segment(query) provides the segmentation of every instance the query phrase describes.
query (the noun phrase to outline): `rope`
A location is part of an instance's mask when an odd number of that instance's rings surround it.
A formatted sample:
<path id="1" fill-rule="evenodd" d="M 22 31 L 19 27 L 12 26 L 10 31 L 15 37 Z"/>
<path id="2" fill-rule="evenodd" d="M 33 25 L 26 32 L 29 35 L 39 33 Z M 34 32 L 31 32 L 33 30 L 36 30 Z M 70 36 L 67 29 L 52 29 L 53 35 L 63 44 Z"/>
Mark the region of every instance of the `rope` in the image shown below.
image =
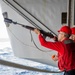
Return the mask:
<path id="1" fill-rule="evenodd" d="M 37 45 L 35 44 L 36 47 L 33 46 L 30 46 L 31 45 L 26 44 L 20 40 L 13 32 L 8 28 L 9 31 L 10 31 L 10 33 L 15 37 L 15 39 L 17 39 L 19 42 L 22 43 L 24 46 L 28 46 L 28 47 L 36 48 L 37 47 L 37 48 L 39 51 L 42 51 L 42 52 L 47 53 L 48 55 L 51 57 L 51 55 L 50 54 L 48 54 L 48 52 L 51 52 L 51 51 L 45 51 L 38 48 Z M 32 37 L 32 34 L 31 34 L 31 37 Z M 32 40 L 32 38 L 31 39 Z M 35 41 L 33 40 L 33 41 Z M 34 42 L 35 43 L 35 42 Z"/>
<path id="2" fill-rule="evenodd" d="M 28 45 L 29 44 L 26 44 L 19 39 L 17 37 L 9 28 L 8 29 L 13 36 L 21 43 L 26 46 L 33 47 L 31 48 L 36 48 L 36 47 Z"/>
<path id="3" fill-rule="evenodd" d="M 26 70 L 25 69 L 27 70 L 39 72 L 52 73 L 60 73 L 64 71 L 52 71 L 41 69 L 31 67 L 19 64 L 7 61 L 0 59 L 0 64 L 3 65 L 16 68 L 22 69 Z"/>
<path id="4" fill-rule="evenodd" d="M 31 46 L 27 44 L 26 44 L 16 37 L 16 36 L 8 27 L 8 29 L 17 40 L 24 45 L 27 46 L 34 48 L 36 48 L 41 51 L 44 52 L 52 52 L 49 50 L 50 51 L 45 51 L 39 48 L 38 48 L 33 39 L 31 32 L 30 31 L 31 39 L 33 42 L 35 46 L 36 47 L 32 46 Z"/>
<path id="5" fill-rule="evenodd" d="M 49 50 L 50 51 L 45 51 L 39 48 L 36 44 L 33 38 L 31 31 L 30 30 L 31 39 L 38 50 L 39 50 L 43 52 L 52 52 Z"/>

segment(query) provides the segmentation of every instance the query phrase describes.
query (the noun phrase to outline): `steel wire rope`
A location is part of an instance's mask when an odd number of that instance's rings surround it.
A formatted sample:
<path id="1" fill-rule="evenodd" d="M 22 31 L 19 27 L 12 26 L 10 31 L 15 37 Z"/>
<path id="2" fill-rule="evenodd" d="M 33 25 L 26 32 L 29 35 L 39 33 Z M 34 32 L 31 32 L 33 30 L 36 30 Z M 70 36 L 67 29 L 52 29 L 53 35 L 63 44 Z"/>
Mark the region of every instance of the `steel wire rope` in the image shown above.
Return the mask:
<path id="1" fill-rule="evenodd" d="M 33 40 L 33 43 L 34 43 L 35 47 L 34 46 L 30 46 L 30 45 L 26 44 L 20 40 L 19 38 L 16 37 L 16 35 L 9 28 L 8 29 L 12 34 L 19 42 L 22 43 L 23 45 L 28 46 L 33 48 L 36 48 L 39 49 L 40 51 L 42 51 L 42 52 L 50 52 L 50 51 L 45 51 L 38 48 L 33 39 L 32 35 L 31 35 L 31 38 Z M 31 33 L 30 34 L 31 34 Z"/>
<path id="2" fill-rule="evenodd" d="M 18 38 L 17 37 L 9 28 L 8 29 L 15 38 L 21 43 L 26 46 L 33 47 L 31 48 L 36 48 L 36 47 L 28 45 L 29 44 L 26 44 L 23 42 Z"/>
<path id="3" fill-rule="evenodd" d="M 50 50 L 48 51 L 43 50 L 38 47 L 35 42 L 32 35 L 31 30 L 30 31 L 31 39 L 36 47 L 38 49 L 43 52 L 52 52 Z"/>
<path id="4" fill-rule="evenodd" d="M 34 40 L 30 29 L 31 41 L 33 41 L 33 42 L 35 46 L 38 50 L 46 53 L 51 57 L 50 53 L 49 55 L 48 53 L 53 51 L 48 50 L 50 51 L 46 51 L 39 48 L 36 44 Z"/>

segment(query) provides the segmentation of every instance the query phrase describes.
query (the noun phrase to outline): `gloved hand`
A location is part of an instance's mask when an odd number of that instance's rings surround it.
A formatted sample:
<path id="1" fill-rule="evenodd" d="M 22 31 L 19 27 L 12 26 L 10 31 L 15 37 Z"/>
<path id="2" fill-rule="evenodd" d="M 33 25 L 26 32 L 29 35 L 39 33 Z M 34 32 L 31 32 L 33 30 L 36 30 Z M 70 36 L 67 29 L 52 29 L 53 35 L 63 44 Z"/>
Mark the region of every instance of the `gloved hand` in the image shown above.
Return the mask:
<path id="1" fill-rule="evenodd" d="M 58 59 L 58 56 L 56 55 L 52 55 L 52 59 L 55 61 L 59 60 Z"/>
<path id="2" fill-rule="evenodd" d="M 41 34 L 39 29 L 35 28 L 34 31 L 36 34 L 40 35 Z"/>

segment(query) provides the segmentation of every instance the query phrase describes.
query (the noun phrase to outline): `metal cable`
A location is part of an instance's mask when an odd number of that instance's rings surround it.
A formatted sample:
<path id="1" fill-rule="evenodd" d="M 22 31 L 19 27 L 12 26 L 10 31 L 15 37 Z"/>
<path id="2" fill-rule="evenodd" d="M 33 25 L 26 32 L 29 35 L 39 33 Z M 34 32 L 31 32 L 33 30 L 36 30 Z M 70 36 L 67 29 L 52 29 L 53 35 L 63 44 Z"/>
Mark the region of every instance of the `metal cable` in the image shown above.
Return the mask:
<path id="1" fill-rule="evenodd" d="M 46 51 L 39 48 L 37 46 L 34 41 L 31 33 L 30 32 L 31 38 L 31 39 L 33 42 L 35 46 L 36 47 L 32 46 L 31 46 L 27 44 L 26 44 L 20 40 L 20 39 L 16 37 L 16 36 L 8 27 L 8 29 L 15 38 L 21 43 L 26 46 L 33 47 L 31 48 L 36 48 L 41 51 L 44 52 L 52 52 L 50 51 Z"/>
<path id="2" fill-rule="evenodd" d="M 24 14 L 20 11 L 7 0 L 3 0 L 7 5 L 11 7 L 19 14 L 24 18 L 30 23 L 37 28 L 43 30 L 42 28 L 41 28 L 35 23 Z M 34 17 L 24 9 L 20 6 L 23 10 L 24 10 L 30 15 L 43 25 L 45 27 L 55 35 L 57 36 L 54 32 L 47 27 L 40 21 L 38 19 Z M 12 0 L 17 4 L 18 5 L 15 1 L 16 0 Z"/>
<path id="3" fill-rule="evenodd" d="M 31 31 L 30 30 L 31 39 L 36 47 L 38 49 L 43 52 L 52 52 L 50 50 L 48 51 L 43 50 L 38 47 L 35 42 L 32 35 Z"/>

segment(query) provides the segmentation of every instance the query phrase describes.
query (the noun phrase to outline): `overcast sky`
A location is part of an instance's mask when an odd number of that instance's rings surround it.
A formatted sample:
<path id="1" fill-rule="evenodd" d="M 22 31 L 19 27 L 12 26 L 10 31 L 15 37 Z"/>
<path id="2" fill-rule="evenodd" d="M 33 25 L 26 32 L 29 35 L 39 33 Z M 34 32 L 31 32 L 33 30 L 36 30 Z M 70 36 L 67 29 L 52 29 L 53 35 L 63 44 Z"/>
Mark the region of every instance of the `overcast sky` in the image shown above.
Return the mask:
<path id="1" fill-rule="evenodd" d="M 2 14 L 1 7 L 0 10 L 0 49 L 10 46 L 11 47 L 9 40 L 8 34 L 6 28 Z"/>
<path id="2" fill-rule="evenodd" d="M 8 36 L 6 28 L 4 21 L 2 14 L 1 7 L 0 9 L 0 38 L 8 38 Z"/>

